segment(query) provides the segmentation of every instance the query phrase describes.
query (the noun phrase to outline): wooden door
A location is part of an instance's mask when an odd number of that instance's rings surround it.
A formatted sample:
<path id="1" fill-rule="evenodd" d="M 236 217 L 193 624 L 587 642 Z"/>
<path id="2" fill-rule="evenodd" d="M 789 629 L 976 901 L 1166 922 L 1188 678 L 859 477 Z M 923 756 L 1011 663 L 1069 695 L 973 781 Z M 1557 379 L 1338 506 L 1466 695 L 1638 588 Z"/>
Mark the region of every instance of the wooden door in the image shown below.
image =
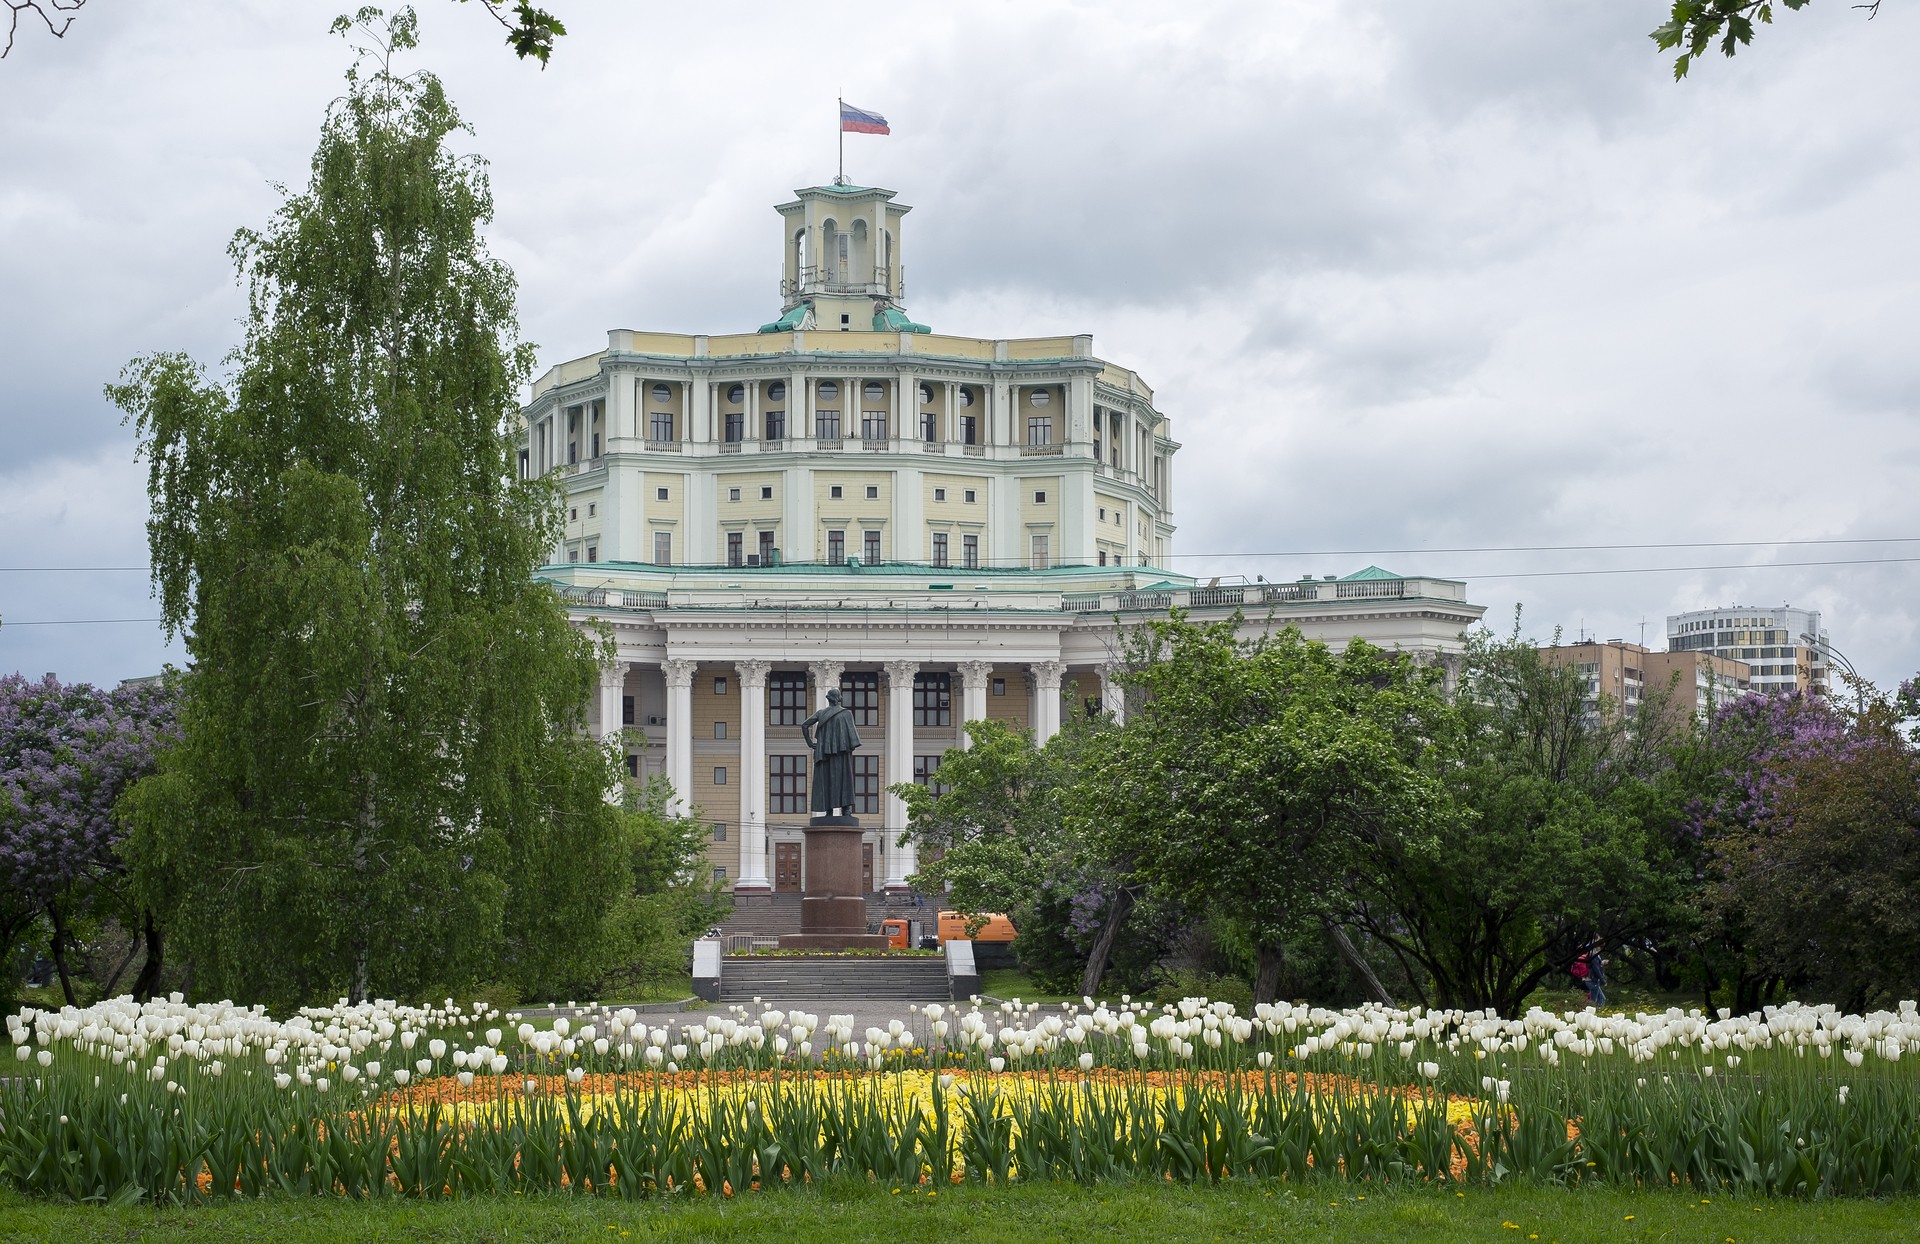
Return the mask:
<path id="1" fill-rule="evenodd" d="M 803 889 L 802 878 L 803 845 L 798 843 L 775 843 L 775 865 L 774 888 L 776 893 L 801 893 Z"/>
<path id="2" fill-rule="evenodd" d="M 864 893 L 870 893 L 874 890 L 873 877 L 873 843 L 864 843 L 862 849 L 862 884 Z"/>

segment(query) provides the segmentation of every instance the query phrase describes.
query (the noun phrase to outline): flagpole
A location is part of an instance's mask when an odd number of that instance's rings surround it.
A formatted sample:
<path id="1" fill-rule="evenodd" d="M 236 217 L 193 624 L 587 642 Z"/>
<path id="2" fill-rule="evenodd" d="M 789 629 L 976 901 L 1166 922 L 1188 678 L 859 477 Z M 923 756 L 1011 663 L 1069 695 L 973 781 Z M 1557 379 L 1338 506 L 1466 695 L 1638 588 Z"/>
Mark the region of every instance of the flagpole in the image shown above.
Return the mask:
<path id="1" fill-rule="evenodd" d="M 844 172 L 844 138 L 845 130 L 843 118 L 844 99 L 837 97 L 836 125 L 839 133 L 838 141 L 839 151 L 839 169 L 835 184 L 840 185 L 846 184 Z"/>

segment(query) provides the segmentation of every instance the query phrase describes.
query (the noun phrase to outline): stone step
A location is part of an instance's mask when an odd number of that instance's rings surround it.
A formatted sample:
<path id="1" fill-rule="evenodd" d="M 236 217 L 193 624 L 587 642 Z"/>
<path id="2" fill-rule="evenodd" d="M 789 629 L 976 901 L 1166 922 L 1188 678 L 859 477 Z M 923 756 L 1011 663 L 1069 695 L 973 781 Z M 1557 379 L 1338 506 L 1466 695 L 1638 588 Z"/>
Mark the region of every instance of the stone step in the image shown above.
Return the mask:
<path id="1" fill-rule="evenodd" d="M 917 956 L 910 958 L 775 958 L 759 959 L 723 957 L 720 975 L 721 1001 L 745 1001 L 757 996 L 771 1001 L 796 1002 L 812 999 L 945 1000 L 950 996 L 944 959 Z"/>

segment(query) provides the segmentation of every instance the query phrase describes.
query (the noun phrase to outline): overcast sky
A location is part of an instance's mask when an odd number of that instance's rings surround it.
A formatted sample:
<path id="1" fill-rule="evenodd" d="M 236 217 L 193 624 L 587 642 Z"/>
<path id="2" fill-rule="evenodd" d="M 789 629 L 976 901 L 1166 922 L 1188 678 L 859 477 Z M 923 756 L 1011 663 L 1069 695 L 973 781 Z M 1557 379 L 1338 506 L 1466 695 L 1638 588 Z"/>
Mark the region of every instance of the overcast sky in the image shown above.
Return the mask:
<path id="1" fill-rule="evenodd" d="M 1782 18 L 1734 61 L 1711 57 L 1680 85 L 1646 38 L 1666 0 L 1264 0 L 1249 4 L 740 5 L 549 0 L 570 27 L 546 72 L 514 59 L 479 6 L 421 0 L 421 65 L 441 74 L 490 163 L 498 210 L 491 245 L 519 273 L 522 328 L 547 364 L 603 348 L 608 327 L 718 333 L 753 329 L 779 312 L 777 201 L 834 175 L 836 93 L 891 120 L 892 137 L 847 136 L 848 175 L 914 205 L 904 242 L 912 314 L 938 331 L 987 337 L 1092 332 L 1097 353 L 1143 373 L 1183 447 L 1174 467 L 1179 570 L 1287 579 L 1366 566 L 1462 578 L 1499 629 L 1521 603 L 1528 631 L 1663 641 L 1667 613 L 1732 603 L 1820 608 L 1835 645 L 1884 686 L 1920 671 L 1920 560 L 1920 516 L 1920 12 L 1896 2 L 1871 21 L 1836 0 Z M 0 567 L 144 566 L 145 474 L 100 387 L 137 353 L 179 348 L 214 364 L 237 341 L 242 302 L 225 249 L 234 228 L 264 223 L 283 184 L 303 183 L 320 120 L 350 55 L 325 27 L 348 0 L 239 0 L 195 6 L 91 0 L 63 42 L 24 27 L 0 80 Z M 144 573 L 0 570 L 0 669 L 113 681 L 180 659 L 152 624 L 20 625 L 46 620 L 154 618 Z M 1719 543 L 1719 547 L 1493 553 L 1466 549 Z M 1727 541 L 1882 541 L 1729 547 Z"/>

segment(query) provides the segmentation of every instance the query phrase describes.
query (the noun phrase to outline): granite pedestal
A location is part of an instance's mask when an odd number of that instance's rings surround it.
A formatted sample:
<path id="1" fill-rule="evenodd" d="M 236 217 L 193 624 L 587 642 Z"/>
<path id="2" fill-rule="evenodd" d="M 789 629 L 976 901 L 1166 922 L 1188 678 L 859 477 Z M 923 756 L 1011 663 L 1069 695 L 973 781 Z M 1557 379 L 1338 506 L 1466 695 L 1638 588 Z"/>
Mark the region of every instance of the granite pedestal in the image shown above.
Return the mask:
<path id="1" fill-rule="evenodd" d="M 889 945 L 887 936 L 868 933 L 866 901 L 863 892 L 863 831 L 858 818 L 850 816 L 815 816 L 804 829 L 806 878 L 801 905 L 801 933 L 780 936 L 780 948 L 817 950 L 884 949 Z"/>

